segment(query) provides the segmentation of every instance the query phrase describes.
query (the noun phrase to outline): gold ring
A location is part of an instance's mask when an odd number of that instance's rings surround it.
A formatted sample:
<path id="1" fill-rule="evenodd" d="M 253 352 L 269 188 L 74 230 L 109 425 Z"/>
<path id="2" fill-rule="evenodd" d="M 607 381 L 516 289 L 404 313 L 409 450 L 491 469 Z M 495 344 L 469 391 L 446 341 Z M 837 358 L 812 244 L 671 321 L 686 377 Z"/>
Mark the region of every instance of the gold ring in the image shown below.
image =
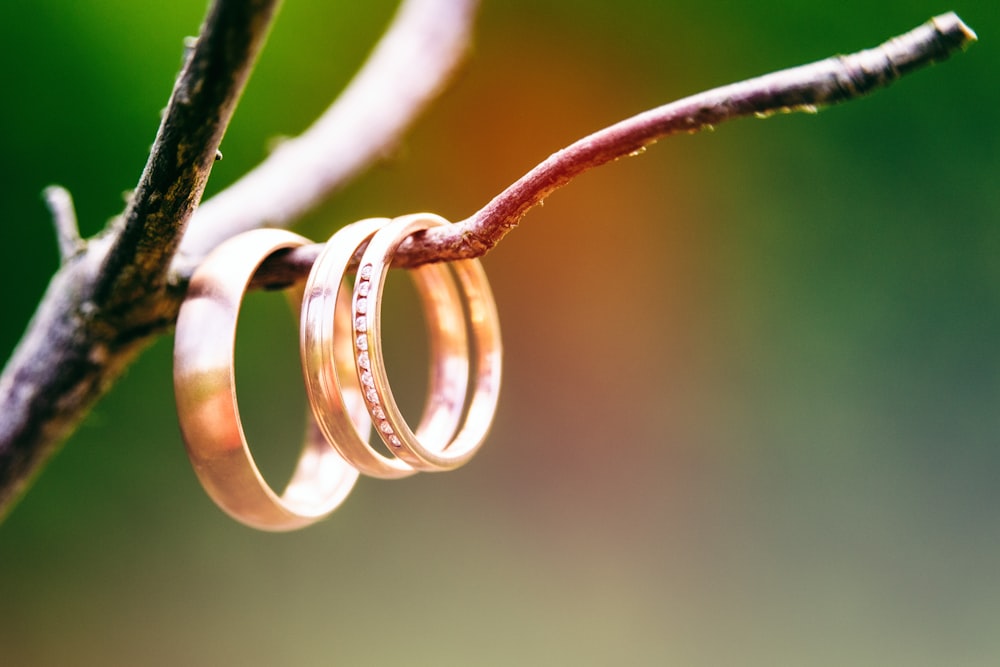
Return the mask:
<path id="1" fill-rule="evenodd" d="M 355 370 L 355 357 L 350 350 L 355 346 L 354 327 L 367 327 L 365 312 L 350 315 L 351 298 L 344 288 L 344 278 L 350 261 L 359 247 L 390 221 L 386 218 L 372 218 L 351 224 L 333 235 L 315 262 L 306 283 L 301 316 L 301 355 L 307 394 L 317 422 L 329 441 L 344 458 L 366 475 L 382 478 L 401 478 L 417 471 L 402 459 L 382 454 L 369 445 L 367 436 L 362 437 L 347 414 L 342 394 L 345 381 L 355 388 L 359 380 Z M 459 291 L 454 277 L 445 265 L 425 265 L 410 273 L 426 312 L 430 343 L 430 377 L 427 402 L 417 432 L 418 436 L 440 451 L 451 442 L 462 420 L 469 374 L 468 340 Z M 377 408 L 374 413 L 385 425 L 385 417 Z M 367 356 L 362 355 L 357 363 L 369 364 Z M 364 386 L 366 394 L 374 390 Z"/>
<path id="2" fill-rule="evenodd" d="M 456 401 L 450 393 L 446 395 L 431 390 L 427 403 L 448 414 L 465 409 L 462 427 L 450 442 L 441 440 L 437 431 L 427 438 L 419 431 L 415 435 L 401 415 L 388 383 L 381 342 L 381 300 L 385 281 L 395 250 L 406 237 L 428 228 L 450 224 L 447 220 L 432 214 L 415 214 L 395 219 L 375 233 L 362 256 L 354 288 L 353 303 L 355 346 L 355 362 L 359 379 L 375 429 L 392 452 L 415 469 L 426 471 L 438 471 L 454 469 L 466 463 L 482 445 L 494 417 L 499 393 L 502 355 L 498 316 L 495 303 L 484 272 L 479 260 L 463 260 L 450 263 L 467 310 L 461 313 L 461 327 L 468 327 L 475 348 L 474 375 L 471 384 L 472 397 L 466 400 L 469 389 L 462 380 L 462 401 Z M 432 327 L 432 344 L 443 359 L 450 360 L 468 356 L 468 350 L 450 349 L 448 339 L 435 340 Z M 453 386 L 458 377 L 445 364 L 432 365 L 432 374 L 443 374 L 442 386 Z M 438 291 L 426 295 L 430 302 L 429 312 L 455 311 L 454 307 L 443 302 Z M 440 266 L 431 264 L 420 269 Z"/>
<path id="3" fill-rule="evenodd" d="M 303 451 L 292 477 L 283 494 L 279 497 L 263 478 L 252 457 L 239 415 L 234 374 L 234 347 L 238 313 L 247 285 L 263 260 L 276 251 L 308 244 L 308 239 L 280 229 L 259 229 L 233 237 L 214 250 L 193 274 L 176 326 L 174 356 L 174 384 L 179 420 L 186 447 L 197 476 L 212 499 L 228 514 L 251 527 L 276 531 L 296 529 L 313 523 L 333 511 L 349 494 L 359 473 L 330 447 L 310 418 Z M 357 388 L 344 390 L 351 399 L 350 414 L 360 433 L 371 427 L 364 400 Z M 296 311 L 301 303 L 302 288 L 290 290 L 289 297 Z M 343 317 L 350 317 L 345 307 Z"/>

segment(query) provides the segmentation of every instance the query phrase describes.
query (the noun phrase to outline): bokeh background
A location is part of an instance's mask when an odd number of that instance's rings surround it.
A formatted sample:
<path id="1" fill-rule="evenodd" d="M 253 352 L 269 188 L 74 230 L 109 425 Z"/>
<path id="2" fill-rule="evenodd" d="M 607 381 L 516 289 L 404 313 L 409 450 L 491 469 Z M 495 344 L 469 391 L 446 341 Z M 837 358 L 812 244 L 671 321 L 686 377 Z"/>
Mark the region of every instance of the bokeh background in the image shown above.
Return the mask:
<path id="1" fill-rule="evenodd" d="M 244 528 L 217 511 L 197 484 L 179 437 L 172 397 L 169 335 L 150 348 L 87 419 L 0 528 L 0 659 L 6 665 L 371 664 L 995 665 L 1000 661 L 1000 155 L 998 148 L 1000 12 L 993 0 L 908 0 L 740 3 L 697 0 L 486 0 L 464 72 L 392 156 L 302 222 L 297 230 L 318 239 L 355 218 L 430 210 L 454 219 L 465 217 L 550 152 L 603 125 L 701 89 L 875 44 L 950 8 L 959 12 L 982 38 L 970 51 L 869 98 L 820 113 L 734 122 L 705 135 L 677 137 L 585 176 L 552 197 L 485 259 L 503 319 L 507 373 L 497 422 L 485 450 L 461 471 L 391 482 L 364 480 L 331 519 L 298 533 L 271 535 Z M 201 0 L 151 3 L 40 0 L 2 3 L 0 138 L 3 183 L 0 201 L 0 353 L 12 351 L 57 262 L 53 233 L 39 192 L 52 182 L 71 189 L 85 233 L 97 233 L 138 178 L 180 60 L 182 38 L 196 31 L 205 8 Z M 225 141 L 209 192 L 217 191 L 265 156 L 270 141 L 302 130 L 342 87 L 393 14 L 393 1 L 287 0 Z M 299 443 L 304 405 L 292 323 L 278 297 L 266 294 L 248 302 L 239 347 L 241 402 L 266 470 L 280 477 Z M 392 296 L 397 336 L 390 369 L 402 392 L 418 404 L 423 380 L 407 341 L 417 317 L 402 286 Z"/>

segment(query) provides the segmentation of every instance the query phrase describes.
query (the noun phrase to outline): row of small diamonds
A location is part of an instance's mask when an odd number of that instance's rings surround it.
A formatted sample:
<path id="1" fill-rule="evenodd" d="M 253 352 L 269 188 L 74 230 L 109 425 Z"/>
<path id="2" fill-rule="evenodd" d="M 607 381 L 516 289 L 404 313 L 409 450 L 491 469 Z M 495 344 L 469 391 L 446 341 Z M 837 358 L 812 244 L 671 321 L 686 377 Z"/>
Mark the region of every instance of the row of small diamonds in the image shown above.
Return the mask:
<path id="1" fill-rule="evenodd" d="M 367 324 L 368 304 L 368 296 L 371 288 L 372 264 L 366 264 L 358 271 L 358 281 L 355 287 L 355 317 L 354 324 L 356 340 L 356 364 L 360 373 L 359 377 L 368 405 L 369 412 L 375 421 L 376 427 L 386 442 L 395 447 L 400 447 L 402 443 L 387 420 L 384 410 L 380 405 L 379 397 L 374 385 L 368 348 Z"/>

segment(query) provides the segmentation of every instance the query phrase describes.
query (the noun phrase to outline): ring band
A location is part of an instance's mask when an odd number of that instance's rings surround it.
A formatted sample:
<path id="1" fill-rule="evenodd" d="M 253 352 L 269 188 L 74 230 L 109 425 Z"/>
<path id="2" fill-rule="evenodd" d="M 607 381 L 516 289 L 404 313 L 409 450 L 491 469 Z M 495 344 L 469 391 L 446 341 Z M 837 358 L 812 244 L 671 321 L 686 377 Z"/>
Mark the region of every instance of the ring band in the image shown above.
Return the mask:
<path id="1" fill-rule="evenodd" d="M 303 451 L 286 491 L 279 497 L 263 478 L 252 457 L 239 415 L 234 374 L 234 349 L 238 311 L 248 283 L 264 259 L 278 250 L 309 244 L 309 240 L 285 230 L 259 229 L 230 238 L 210 254 L 193 275 L 176 324 L 174 356 L 174 384 L 179 420 L 186 447 L 198 478 L 212 499 L 228 514 L 251 527 L 274 531 L 291 530 L 309 525 L 329 514 L 347 497 L 359 473 L 331 448 L 310 418 Z M 357 388 L 345 390 L 351 400 L 349 414 L 361 432 L 371 426 L 362 396 Z M 301 299 L 301 287 L 288 295 L 297 311 Z M 345 308 L 343 317 L 351 317 Z"/>
<path id="2" fill-rule="evenodd" d="M 367 316 L 363 311 L 351 316 L 351 297 L 343 288 L 344 275 L 357 249 L 390 221 L 387 217 L 361 220 L 343 228 L 332 236 L 315 262 L 308 278 L 303 299 L 300 336 L 303 371 L 307 392 L 317 422 L 329 441 L 344 458 L 366 475 L 387 479 L 404 477 L 417 472 L 412 465 L 394 456 L 387 456 L 372 448 L 347 415 L 342 394 L 345 375 L 349 375 L 349 384 L 355 387 L 359 379 L 355 371 L 356 358 L 351 352 L 358 340 L 352 333 L 357 325 L 365 329 Z M 425 265 L 410 272 L 426 313 L 430 342 L 430 375 L 427 401 L 417 432 L 418 436 L 440 451 L 450 443 L 461 423 L 469 374 L 469 348 L 460 294 L 454 277 L 445 265 Z M 364 370 L 369 361 L 363 353 L 358 361 Z M 384 416 L 378 408 L 374 413 L 385 424 Z M 361 387 L 367 393 L 374 391 L 370 385 Z"/>
<path id="3" fill-rule="evenodd" d="M 376 431 L 394 454 L 417 470 L 439 471 L 457 468 L 469 460 L 483 443 L 496 411 L 501 371 L 501 342 L 496 304 L 479 260 L 462 260 L 451 263 L 463 299 L 469 311 L 462 314 L 462 328 L 468 322 L 475 349 L 474 376 L 464 422 L 452 441 L 441 443 L 436 434 L 429 438 L 411 430 L 400 413 L 389 386 L 381 347 L 381 300 L 386 277 L 395 251 L 406 237 L 435 226 L 450 225 L 447 220 L 433 214 L 416 214 L 394 219 L 372 237 L 362 257 L 354 290 L 355 361 L 359 378 Z M 444 411 L 461 411 L 465 406 L 465 386 L 462 400 L 456 403 L 451 397 L 431 394 L 428 399 L 430 404 L 440 405 Z M 445 304 L 434 304 L 428 310 L 449 309 Z M 437 371 L 451 376 L 447 368 L 439 365 Z M 445 349 L 445 355 L 450 358 L 453 352 Z M 432 264 L 420 268 L 439 266 Z"/>

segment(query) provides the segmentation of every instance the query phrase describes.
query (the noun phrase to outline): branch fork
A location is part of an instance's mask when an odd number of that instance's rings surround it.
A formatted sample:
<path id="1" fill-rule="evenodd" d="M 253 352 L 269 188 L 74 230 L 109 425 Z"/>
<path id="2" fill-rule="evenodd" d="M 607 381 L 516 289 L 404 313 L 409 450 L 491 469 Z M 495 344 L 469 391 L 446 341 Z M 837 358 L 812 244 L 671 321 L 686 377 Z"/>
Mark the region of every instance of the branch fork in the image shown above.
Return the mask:
<path id="1" fill-rule="evenodd" d="M 198 39 L 193 40 L 142 177 L 121 219 L 89 242 L 81 240 L 69 192 L 54 185 L 43 193 L 53 216 L 62 263 L 0 378 L 0 519 L 5 514 L 54 450 L 146 345 L 172 326 L 188 280 L 196 264 L 221 241 L 249 228 L 290 224 L 385 153 L 441 89 L 466 52 L 478 0 L 406 0 L 372 56 L 337 102 L 303 135 L 284 144 L 243 179 L 197 208 L 224 132 L 276 12 L 278 0 L 213 0 Z M 410 267 L 425 263 L 479 257 L 494 247 L 533 207 L 584 171 L 641 151 L 664 136 L 698 131 L 735 118 L 814 109 L 852 99 L 884 86 L 915 69 L 943 59 L 974 41 L 976 36 L 955 14 L 945 14 L 876 48 L 782 71 L 701 93 L 634 116 L 584 138 L 550 156 L 467 219 L 408 238 L 397 250 L 393 265 Z M 304 278 L 322 247 L 314 244 L 273 257 L 260 268 L 253 285 L 276 288 Z"/>

